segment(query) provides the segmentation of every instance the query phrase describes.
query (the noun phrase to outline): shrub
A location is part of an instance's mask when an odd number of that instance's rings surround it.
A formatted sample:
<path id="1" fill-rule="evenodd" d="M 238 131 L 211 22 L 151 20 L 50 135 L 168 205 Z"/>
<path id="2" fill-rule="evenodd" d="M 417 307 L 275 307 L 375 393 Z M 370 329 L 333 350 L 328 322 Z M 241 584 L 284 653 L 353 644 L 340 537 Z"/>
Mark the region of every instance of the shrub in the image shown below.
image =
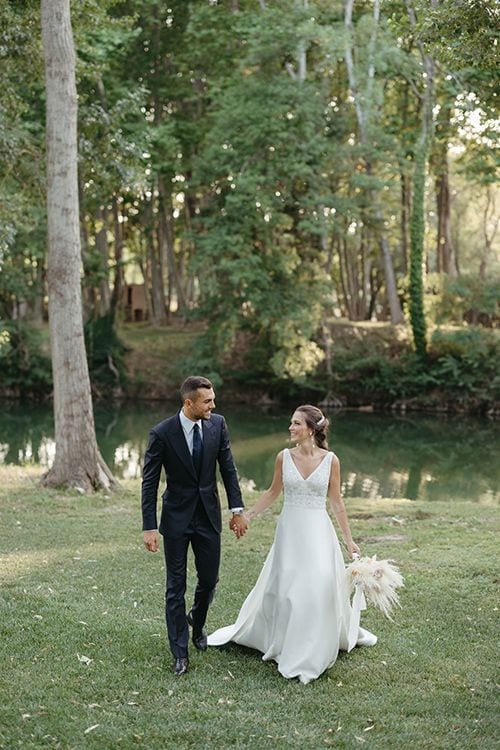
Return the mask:
<path id="1" fill-rule="evenodd" d="M 124 356 L 127 349 L 116 333 L 112 313 L 101 317 L 90 318 L 85 325 L 84 331 L 89 371 L 94 394 L 99 397 L 105 394 L 102 392 L 106 389 L 106 395 L 109 395 L 109 388 L 113 389 L 111 395 L 117 396 L 122 394 L 122 389 L 126 382 L 126 378 L 124 362 Z"/>
<path id="2" fill-rule="evenodd" d="M 466 323 L 488 327 L 497 327 L 500 320 L 500 279 L 494 278 L 483 279 L 477 275 L 468 274 L 453 279 L 445 275 L 434 277 L 433 287 L 437 290 L 431 306 L 437 323 L 449 322 Z"/>
<path id="3" fill-rule="evenodd" d="M 436 331 L 432 338 L 430 352 L 430 365 L 436 380 L 445 391 L 460 396 L 472 397 L 481 401 L 488 402 L 499 398 L 500 376 L 500 338 L 494 331 L 485 331 L 478 328 L 469 328 L 452 332 Z"/>
<path id="4" fill-rule="evenodd" d="M 436 331 L 432 337 L 427 361 L 423 361 L 407 348 L 397 352 L 395 356 L 380 352 L 370 353 L 370 347 L 337 348 L 333 360 L 332 382 L 329 390 L 344 404 L 353 405 L 372 404 L 379 407 L 400 406 L 405 405 L 411 408 L 439 408 L 453 410 L 471 409 L 477 411 L 487 411 L 495 407 L 500 397 L 500 338 L 496 332 L 477 328 L 469 328 L 451 332 Z M 316 383 L 325 382 L 325 373 L 317 372 Z"/>
<path id="5" fill-rule="evenodd" d="M 52 387 L 52 374 L 50 358 L 42 352 L 42 338 L 40 332 L 21 321 L 0 321 L 0 369 L 1 375 L 0 388 L 2 395 L 12 397 L 37 397 L 50 395 Z"/>

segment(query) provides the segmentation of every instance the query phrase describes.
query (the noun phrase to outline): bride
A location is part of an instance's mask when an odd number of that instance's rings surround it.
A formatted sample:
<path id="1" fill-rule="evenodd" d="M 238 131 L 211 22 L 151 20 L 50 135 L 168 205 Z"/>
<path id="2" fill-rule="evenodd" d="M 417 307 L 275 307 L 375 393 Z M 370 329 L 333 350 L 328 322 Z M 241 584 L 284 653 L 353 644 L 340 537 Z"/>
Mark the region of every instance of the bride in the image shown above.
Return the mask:
<path id="1" fill-rule="evenodd" d="M 297 408 L 292 416 L 289 432 L 296 447 L 283 450 L 277 455 L 272 483 L 246 515 L 249 521 L 275 502 L 284 487 L 284 505 L 277 524 L 274 541 L 257 581 L 243 604 L 234 624 L 221 628 L 208 636 L 208 646 L 219 646 L 231 641 L 261 651 L 263 660 L 275 660 L 280 673 L 287 678 L 298 677 L 304 684 L 316 678 L 334 663 L 340 650 L 350 651 L 355 645 L 374 645 L 378 638 L 359 626 L 360 611 L 351 607 L 344 571 L 345 567 L 337 536 L 326 509 L 327 497 L 342 532 L 350 557 L 361 552 L 351 536 L 346 510 L 340 493 L 340 465 L 337 456 L 328 450 L 327 438 L 328 420 L 316 406 L 304 405 Z"/>

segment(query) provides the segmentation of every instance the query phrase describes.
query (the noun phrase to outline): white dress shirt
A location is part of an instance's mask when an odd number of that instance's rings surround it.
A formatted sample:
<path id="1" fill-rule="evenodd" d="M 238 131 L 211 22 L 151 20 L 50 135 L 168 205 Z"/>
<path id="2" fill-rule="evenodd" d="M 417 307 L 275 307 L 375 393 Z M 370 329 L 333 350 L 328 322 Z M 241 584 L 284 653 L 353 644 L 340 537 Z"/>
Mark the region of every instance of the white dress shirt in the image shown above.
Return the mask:
<path id="1" fill-rule="evenodd" d="M 200 435 L 203 444 L 203 435 L 202 420 L 193 421 L 185 415 L 183 410 L 181 409 L 180 414 L 179 412 L 180 421 L 184 434 L 189 451 L 192 456 L 193 444 L 193 433 L 194 425 L 198 424 L 200 431 Z"/>

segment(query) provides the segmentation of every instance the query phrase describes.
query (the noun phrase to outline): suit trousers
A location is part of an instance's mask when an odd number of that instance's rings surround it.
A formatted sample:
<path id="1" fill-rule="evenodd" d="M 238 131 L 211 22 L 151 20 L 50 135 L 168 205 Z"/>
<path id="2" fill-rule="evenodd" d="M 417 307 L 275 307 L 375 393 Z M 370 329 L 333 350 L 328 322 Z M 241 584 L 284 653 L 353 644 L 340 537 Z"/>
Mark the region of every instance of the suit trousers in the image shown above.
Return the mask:
<path id="1" fill-rule="evenodd" d="M 167 630 L 170 647 L 174 658 L 187 657 L 188 653 L 189 630 L 186 617 L 185 593 L 186 589 L 188 547 L 192 548 L 197 576 L 197 582 L 192 609 L 193 625 L 194 631 L 201 631 L 205 623 L 209 606 L 213 598 L 218 578 L 221 550 L 221 536 L 212 526 L 201 501 L 199 499 L 194 515 L 183 535 L 174 537 L 164 535 L 164 549 L 166 568 L 166 588 L 165 605 Z"/>

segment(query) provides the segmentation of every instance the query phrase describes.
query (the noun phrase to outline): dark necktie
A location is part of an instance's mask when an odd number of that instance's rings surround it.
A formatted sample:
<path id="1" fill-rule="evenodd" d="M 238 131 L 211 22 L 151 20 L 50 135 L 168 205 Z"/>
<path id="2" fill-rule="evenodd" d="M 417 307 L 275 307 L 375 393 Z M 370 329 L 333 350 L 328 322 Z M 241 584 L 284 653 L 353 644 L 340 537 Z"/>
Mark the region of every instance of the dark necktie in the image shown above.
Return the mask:
<path id="1" fill-rule="evenodd" d="M 202 445 L 202 441 L 199 424 L 195 423 L 193 430 L 193 443 L 192 456 L 193 462 L 197 475 L 201 474 L 200 473 L 202 460 L 202 454 L 203 450 Z"/>

